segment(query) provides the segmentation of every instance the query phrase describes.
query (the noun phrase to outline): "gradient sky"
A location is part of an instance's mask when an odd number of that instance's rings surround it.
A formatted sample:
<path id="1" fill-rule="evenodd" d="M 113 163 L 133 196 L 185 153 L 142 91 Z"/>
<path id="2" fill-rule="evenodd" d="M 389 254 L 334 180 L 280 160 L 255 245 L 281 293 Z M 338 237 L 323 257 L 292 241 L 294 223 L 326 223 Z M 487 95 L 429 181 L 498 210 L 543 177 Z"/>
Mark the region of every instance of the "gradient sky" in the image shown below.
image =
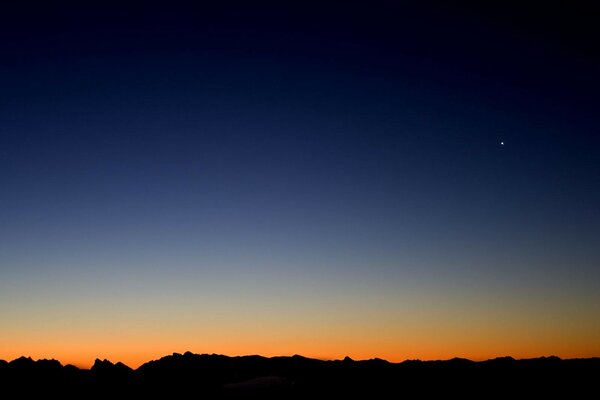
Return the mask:
<path id="1" fill-rule="evenodd" d="M 89 367 L 97 356 L 133 366 L 173 352 L 280 355 L 300 354 L 320 358 L 442 359 L 460 356 L 479 360 L 503 355 L 581 357 L 600 356 L 600 177 L 598 9 L 551 6 L 545 8 L 450 6 L 435 2 L 393 7 L 373 3 L 311 6 L 234 4 L 212 8 L 168 2 L 93 6 L 84 1 L 31 7 L 0 4 L 0 360 L 26 355 Z"/>

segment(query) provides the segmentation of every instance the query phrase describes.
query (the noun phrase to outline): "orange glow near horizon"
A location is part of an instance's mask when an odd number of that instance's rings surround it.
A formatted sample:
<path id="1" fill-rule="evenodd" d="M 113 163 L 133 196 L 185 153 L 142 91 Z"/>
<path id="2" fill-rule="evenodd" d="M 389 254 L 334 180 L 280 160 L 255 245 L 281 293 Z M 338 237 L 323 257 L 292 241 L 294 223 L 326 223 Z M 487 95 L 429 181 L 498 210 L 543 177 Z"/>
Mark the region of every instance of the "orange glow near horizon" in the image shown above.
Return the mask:
<path id="1" fill-rule="evenodd" d="M 593 337 L 583 338 L 574 345 L 560 344 L 560 337 L 538 341 L 534 336 L 527 340 L 514 338 L 507 335 L 490 336 L 485 339 L 459 335 L 447 336 L 444 341 L 435 338 L 435 332 L 415 332 L 415 336 L 401 335 L 396 338 L 381 331 L 381 336 L 374 336 L 370 339 L 359 335 L 331 336 L 318 338 L 298 335 L 276 340 L 272 337 L 256 335 L 239 338 L 236 334 L 208 336 L 196 341 L 187 341 L 182 338 L 172 340 L 153 338 L 145 340 L 138 337 L 124 335 L 120 338 L 95 338 L 96 342 L 72 340 L 48 340 L 41 342 L 32 337 L 11 340 L 15 345 L 3 350 L 0 358 L 9 361 L 24 355 L 37 359 L 58 359 L 63 365 L 71 364 L 81 368 L 90 368 L 96 358 L 109 360 L 115 363 L 119 361 L 133 368 L 137 368 L 144 363 L 167 355 L 189 351 L 199 354 L 220 354 L 235 356 L 256 354 L 268 357 L 299 354 L 307 357 L 321 359 L 341 359 L 348 356 L 356 360 L 375 358 L 381 358 L 393 362 L 399 362 L 409 359 L 434 360 L 461 357 L 478 361 L 507 355 L 517 358 L 529 358 L 554 355 L 563 358 L 580 358 L 600 355 L 600 347 Z"/>
<path id="2" fill-rule="evenodd" d="M 219 354 L 233 357 L 237 356 L 258 355 L 266 357 L 289 356 L 297 354 L 310 358 L 326 360 L 342 360 L 346 355 L 355 360 L 362 360 L 378 358 L 393 362 L 399 362 L 417 359 L 425 361 L 432 360 L 446 360 L 456 357 L 465 358 L 476 361 L 481 361 L 497 357 L 510 356 L 516 359 L 523 359 L 547 356 L 557 356 L 564 359 L 579 358 L 600 357 L 600 353 L 591 353 L 586 351 L 562 353 L 535 352 L 535 351 L 520 353 L 489 353 L 489 355 L 467 354 L 439 353 L 435 355 L 424 351 L 423 356 L 418 356 L 416 352 L 412 352 L 413 356 L 408 357 L 380 354 L 373 355 L 369 353 L 357 352 L 350 352 L 323 356 L 319 354 L 330 354 L 326 351 L 304 352 L 277 352 L 273 353 L 267 352 L 240 352 L 189 350 L 180 349 L 163 352 L 147 351 L 132 353 L 107 352 L 100 356 L 95 356 L 89 351 L 81 354 L 70 351 L 45 353 L 41 352 L 20 353 L 12 352 L 1 358 L 7 361 L 13 360 L 22 356 L 29 357 L 35 360 L 48 359 L 56 359 L 64 365 L 70 364 L 82 369 L 90 369 L 96 359 L 107 359 L 114 363 L 120 362 L 135 369 L 147 362 L 154 360 L 176 353 L 182 354 L 188 351 L 198 354 Z"/>
<path id="3" fill-rule="evenodd" d="M 167 292 L 156 289 L 145 297 L 131 297 L 129 291 L 112 290 L 110 297 L 81 296 L 74 301 L 59 298 L 53 303 L 17 292 L 9 293 L 13 302 L 20 301 L 19 312 L 6 313 L 3 325 L 0 358 L 9 361 L 24 355 L 39 359 L 56 359 L 63 363 L 89 369 L 96 358 L 119 362 L 135 368 L 146 362 L 177 352 L 220 354 L 232 356 L 255 354 L 269 357 L 296 354 L 317 359 L 341 359 L 348 356 L 354 359 L 382 358 L 396 363 L 409 359 L 431 360 L 458 357 L 480 360 L 503 356 L 526 358 L 555 355 L 564 358 L 580 358 L 600 356 L 600 328 L 594 303 L 583 296 L 546 296 L 542 293 L 532 296 L 531 292 L 516 293 L 511 297 L 489 291 L 483 294 L 475 287 L 453 292 L 444 289 L 418 290 L 408 286 L 403 290 L 383 285 L 349 291 L 320 290 L 307 284 L 303 287 L 268 285 L 242 290 L 180 287 Z M 304 294 L 312 288 L 312 296 Z"/>

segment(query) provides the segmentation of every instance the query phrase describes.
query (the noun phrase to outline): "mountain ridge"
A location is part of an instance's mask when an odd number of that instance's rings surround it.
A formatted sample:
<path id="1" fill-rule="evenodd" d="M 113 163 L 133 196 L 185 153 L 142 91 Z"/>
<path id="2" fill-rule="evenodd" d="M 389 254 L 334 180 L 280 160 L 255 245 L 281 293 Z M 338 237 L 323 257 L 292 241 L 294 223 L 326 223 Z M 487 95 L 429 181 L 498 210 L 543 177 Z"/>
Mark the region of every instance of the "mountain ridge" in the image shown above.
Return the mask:
<path id="1" fill-rule="evenodd" d="M 257 354 L 231 356 L 215 353 L 194 353 L 187 351 L 183 353 L 176 352 L 161 357 L 157 359 L 147 361 L 135 369 L 120 361 L 114 362 L 108 359 L 104 359 L 96 358 L 93 365 L 89 368 L 78 367 L 72 364 L 64 364 L 59 360 L 52 358 L 46 358 L 34 359 L 30 356 L 24 355 L 12 360 L 0 359 L 0 367 L 5 365 L 47 363 L 57 364 L 61 367 L 72 367 L 81 370 L 91 370 L 108 367 L 125 368 L 132 371 L 136 371 L 149 364 L 158 362 L 162 360 L 174 357 L 189 357 L 193 356 L 206 357 L 214 357 L 232 359 L 247 359 L 258 358 L 266 360 L 289 359 L 300 359 L 327 363 L 350 362 L 358 363 L 373 362 L 380 362 L 393 365 L 401 365 L 409 363 L 451 363 L 462 362 L 467 363 L 482 364 L 494 362 L 519 362 L 552 360 L 568 362 L 578 360 L 598 360 L 600 363 L 600 357 L 587 357 L 563 358 L 553 355 L 518 359 L 511 356 L 501 356 L 479 361 L 461 357 L 455 357 L 447 359 L 424 360 L 418 359 L 408 359 L 398 362 L 394 362 L 376 357 L 368 359 L 363 359 L 355 360 L 346 355 L 343 359 L 322 359 L 307 357 L 297 354 L 289 356 L 264 356 Z"/>
<path id="2" fill-rule="evenodd" d="M 16 365 L 22 366 L 42 364 L 65 368 L 70 367 L 83 371 L 95 371 L 112 368 L 134 371 L 138 371 L 156 363 L 176 358 L 188 358 L 192 357 L 200 359 L 218 358 L 236 360 L 300 360 L 323 363 L 380 363 L 394 365 L 419 364 L 461 363 L 466 364 L 478 364 L 482 365 L 492 363 L 554 362 L 569 362 L 587 360 L 600 362 L 600 357 L 585 357 L 563 358 L 554 355 L 525 358 L 515 358 L 511 356 L 501 356 L 478 361 L 462 357 L 455 357 L 447 359 L 426 360 L 416 359 L 408 359 L 397 362 L 393 362 L 377 357 L 366 359 L 355 360 L 348 356 L 341 359 L 323 359 L 307 357 L 297 354 L 289 356 L 263 356 L 259 354 L 252 354 L 236 356 L 231 356 L 215 353 L 194 353 L 187 351 L 183 353 L 175 352 L 156 359 L 147 361 L 135 369 L 120 361 L 115 362 L 105 359 L 96 358 L 93 365 L 89 368 L 78 367 L 72 364 L 64 364 L 59 360 L 52 358 L 46 358 L 34 359 L 30 356 L 21 356 L 11 360 L 0 359 L 0 368 L 8 365 L 12 366 Z"/>
<path id="3" fill-rule="evenodd" d="M 257 355 L 231 356 L 185 352 L 172 354 L 144 363 L 134 370 L 121 362 L 97 359 L 91 369 L 83 369 L 51 359 L 36 360 L 23 356 L 9 362 L 0 360 L 0 384 L 3 388 L 26 391 L 32 395 L 59 395 L 64 398 L 79 398 L 84 393 L 107 396 L 159 397 L 187 396 L 190 392 L 211 397 L 244 397 L 249 393 L 300 398 L 362 394 L 371 396 L 391 393 L 420 395 L 426 397 L 445 395 L 460 395 L 464 397 L 478 397 L 489 392 L 510 396 L 517 394 L 534 396 L 563 394 L 571 397 L 584 394 L 595 388 L 597 377 L 600 373 L 600 357 L 567 359 L 552 356 L 517 360 L 509 356 L 480 361 L 474 361 L 462 358 L 429 361 L 411 360 L 395 363 L 376 358 L 354 361 L 349 356 L 341 360 L 319 360 L 298 355 L 267 357 Z"/>

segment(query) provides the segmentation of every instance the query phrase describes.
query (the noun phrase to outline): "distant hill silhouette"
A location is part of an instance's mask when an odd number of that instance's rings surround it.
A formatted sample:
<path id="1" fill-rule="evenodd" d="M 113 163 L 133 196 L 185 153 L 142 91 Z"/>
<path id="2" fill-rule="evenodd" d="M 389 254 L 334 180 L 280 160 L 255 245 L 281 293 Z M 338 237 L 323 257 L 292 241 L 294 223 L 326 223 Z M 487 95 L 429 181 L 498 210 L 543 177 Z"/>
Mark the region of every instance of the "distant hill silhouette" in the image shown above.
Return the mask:
<path id="1" fill-rule="evenodd" d="M 250 394 L 301 397 L 338 396 L 352 394 L 381 395 L 390 393 L 402 397 L 415 394 L 427 397 L 455 395 L 474 397 L 493 395 L 520 396 L 535 396 L 564 394 L 573 397 L 595 392 L 600 374 L 600 358 L 576 359 L 563 360 L 557 357 L 517 360 L 506 357 L 480 362 L 457 358 L 445 361 L 427 361 L 411 360 L 399 363 L 392 363 L 379 359 L 355 361 L 348 357 L 343 360 L 323 361 L 300 356 L 267 358 L 260 356 L 231 357 L 213 354 L 187 354 L 176 353 L 144 364 L 135 370 L 123 364 L 97 359 L 91 369 L 80 369 L 71 365 L 64 366 L 56 360 L 33 360 L 24 356 L 9 362 L 0 360 L 0 386 L 7 391 L 16 390 L 25 397 L 36 395 L 55 395 L 72 398 L 88 396 L 143 396 L 148 398 L 180 396 L 192 394 L 196 397 L 241 397 Z"/>

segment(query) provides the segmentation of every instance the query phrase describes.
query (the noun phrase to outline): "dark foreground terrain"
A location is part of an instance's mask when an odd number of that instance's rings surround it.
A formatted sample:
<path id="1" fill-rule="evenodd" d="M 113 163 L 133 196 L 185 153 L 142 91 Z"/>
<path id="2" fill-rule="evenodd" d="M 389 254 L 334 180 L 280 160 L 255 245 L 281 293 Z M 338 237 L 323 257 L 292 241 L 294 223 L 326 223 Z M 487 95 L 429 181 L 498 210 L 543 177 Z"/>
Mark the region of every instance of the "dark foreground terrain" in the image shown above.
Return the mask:
<path id="1" fill-rule="evenodd" d="M 186 353 L 167 356 L 159 360 L 149 362 L 134 370 L 121 363 L 97 360 L 89 371 L 69 365 L 64 366 L 55 360 L 34 360 L 24 357 L 8 362 L 0 360 L 0 383 L 4 393 L 14 390 L 23 397 L 56 395 L 66 398 L 98 397 L 167 398 L 181 397 L 196 398 L 267 396 L 307 398 L 358 395 L 383 395 L 394 398 L 402 398 L 417 395 L 424 397 L 457 395 L 471 397 L 499 395 L 516 396 L 566 395 L 580 397 L 596 393 L 600 382 L 600 358 L 562 360 L 556 357 L 516 360 L 508 357 L 479 362 L 462 359 L 443 361 L 407 361 L 400 363 L 391 363 L 378 359 L 355 361 L 348 358 L 341 361 L 322 361 L 299 356 L 266 358 L 259 356 L 229 357 L 220 355 L 200 355 Z"/>

